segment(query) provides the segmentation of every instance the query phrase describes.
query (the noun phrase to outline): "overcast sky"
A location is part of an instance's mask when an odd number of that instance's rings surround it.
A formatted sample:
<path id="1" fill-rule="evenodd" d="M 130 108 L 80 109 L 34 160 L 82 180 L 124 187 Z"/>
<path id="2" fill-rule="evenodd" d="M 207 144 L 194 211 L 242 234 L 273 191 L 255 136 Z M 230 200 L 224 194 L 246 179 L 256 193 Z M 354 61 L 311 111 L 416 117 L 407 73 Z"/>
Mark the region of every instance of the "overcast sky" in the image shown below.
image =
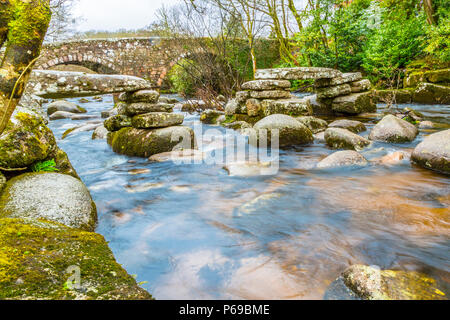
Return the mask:
<path id="1" fill-rule="evenodd" d="M 142 28 L 149 25 L 155 18 L 155 11 L 163 5 L 168 6 L 181 2 L 181 0 L 92 0 L 79 0 L 74 10 L 74 16 L 84 18 L 77 26 L 78 31 L 99 30 L 103 30 L 114 31 L 121 28 L 130 29 L 135 29 Z"/>

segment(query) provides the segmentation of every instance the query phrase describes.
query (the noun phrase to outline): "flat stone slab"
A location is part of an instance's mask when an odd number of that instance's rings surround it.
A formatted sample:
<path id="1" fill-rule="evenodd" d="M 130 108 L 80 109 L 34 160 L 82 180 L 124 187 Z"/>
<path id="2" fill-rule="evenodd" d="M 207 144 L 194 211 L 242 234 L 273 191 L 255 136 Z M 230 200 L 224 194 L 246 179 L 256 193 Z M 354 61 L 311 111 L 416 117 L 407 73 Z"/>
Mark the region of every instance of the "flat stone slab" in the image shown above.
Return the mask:
<path id="1" fill-rule="evenodd" d="M 122 75 L 109 75 L 89 74 L 78 72 L 69 72 L 42 70 L 34 70 L 26 87 L 26 92 L 32 94 L 45 98 L 56 99 L 60 98 L 81 97 L 92 96 L 125 92 L 134 92 L 140 90 L 150 89 L 153 87 L 151 82 L 138 77 Z"/>
<path id="2" fill-rule="evenodd" d="M 309 99 L 303 99 L 295 98 L 297 99 L 277 100 L 264 100 L 262 103 L 263 113 L 267 116 L 275 114 L 283 114 L 293 116 L 308 116 L 314 114 Z"/>
<path id="3" fill-rule="evenodd" d="M 373 94 L 369 91 L 370 92 L 359 93 L 343 96 L 337 98 L 333 100 L 332 107 L 332 111 L 347 114 L 355 114 L 375 112 L 378 109 L 374 101 L 375 100 Z"/>
<path id="4" fill-rule="evenodd" d="M 341 84 L 343 85 L 338 85 L 334 86 L 319 88 L 316 90 L 318 99 L 327 99 L 334 98 L 351 94 L 352 92 L 351 88 L 349 84 Z"/>
<path id="5" fill-rule="evenodd" d="M 158 91 L 152 90 L 138 90 L 140 91 L 132 92 L 128 91 L 123 93 L 119 96 L 119 100 L 124 102 L 131 103 L 138 103 L 142 102 L 147 103 L 154 103 L 158 102 L 160 95 Z"/>
<path id="6" fill-rule="evenodd" d="M 363 80 L 352 82 L 350 84 L 352 92 L 353 93 L 358 93 L 368 91 L 372 88 L 372 85 L 369 79 L 364 79 Z"/>
<path id="7" fill-rule="evenodd" d="M 149 113 L 141 115 L 138 115 L 132 118 L 132 127 L 139 129 L 144 129 L 161 128 L 179 125 L 183 123 L 185 117 L 181 114 L 169 113 L 160 112 L 156 113 Z"/>
<path id="8" fill-rule="evenodd" d="M 169 112 L 169 113 L 173 111 L 174 106 L 173 104 L 161 103 L 147 103 L 143 102 L 141 103 L 132 103 L 128 105 L 124 108 L 126 115 L 131 116 L 143 114 L 153 112 Z"/>
<path id="9" fill-rule="evenodd" d="M 287 89 L 291 87 L 291 85 L 290 81 L 284 80 L 256 80 L 248 82 L 247 82 L 242 85 L 242 89 L 245 90 L 252 90 L 259 91 L 270 90 L 283 89 Z"/>
<path id="10" fill-rule="evenodd" d="M 338 77 L 330 79 L 319 79 L 315 81 L 315 86 L 318 88 L 334 86 L 345 84 L 362 80 L 362 74 L 359 72 L 355 73 L 346 73 Z"/>
<path id="11" fill-rule="evenodd" d="M 276 80 L 306 80 L 310 79 L 314 80 L 321 79 L 329 79 L 338 77 L 343 75 L 339 70 L 328 68 L 304 67 L 298 67 L 296 68 L 287 68 L 267 69 L 263 69 L 257 70 L 255 75 L 255 79 L 260 80 L 267 80 L 271 79 Z"/>
<path id="12" fill-rule="evenodd" d="M 272 90 L 268 91 L 251 91 L 250 94 L 251 98 L 260 99 L 287 99 L 292 97 L 291 93 L 289 91 L 281 90 Z"/>

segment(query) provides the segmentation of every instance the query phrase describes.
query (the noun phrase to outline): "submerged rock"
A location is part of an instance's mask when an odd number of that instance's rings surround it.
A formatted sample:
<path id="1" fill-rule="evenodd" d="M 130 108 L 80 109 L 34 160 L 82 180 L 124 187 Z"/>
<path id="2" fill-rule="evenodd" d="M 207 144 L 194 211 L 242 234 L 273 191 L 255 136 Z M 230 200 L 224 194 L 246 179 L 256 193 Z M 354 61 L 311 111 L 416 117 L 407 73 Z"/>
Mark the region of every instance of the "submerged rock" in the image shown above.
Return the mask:
<path id="1" fill-rule="evenodd" d="M 278 138 L 280 147 L 296 145 L 302 145 L 312 143 L 314 140 L 311 130 L 294 118 L 286 115 L 276 114 L 267 117 L 261 120 L 254 125 L 254 129 L 256 134 L 259 145 L 266 139 L 268 147 L 273 142 L 271 138 Z M 250 140 L 256 140 L 255 138 Z"/>
<path id="2" fill-rule="evenodd" d="M 60 111 L 72 113 L 87 113 L 86 109 L 82 108 L 71 102 L 63 100 L 58 100 L 48 105 L 47 110 L 47 115 L 50 116 L 56 112 Z"/>
<path id="3" fill-rule="evenodd" d="M 205 153 L 198 150 L 192 149 L 188 150 L 175 151 L 156 154 L 150 157 L 148 161 L 157 162 L 166 162 L 171 161 L 175 162 L 192 163 L 204 161 L 203 160 L 205 156 Z"/>
<path id="4" fill-rule="evenodd" d="M 144 129 L 161 128 L 179 125 L 183 123 L 185 117 L 181 114 L 170 113 L 158 112 L 150 113 L 139 115 L 133 117 L 131 122 L 133 127 L 139 129 Z"/>
<path id="5" fill-rule="evenodd" d="M 357 121 L 349 120 L 337 120 L 328 125 L 331 128 L 341 128 L 346 129 L 354 133 L 358 133 L 363 132 L 367 130 L 366 126 L 361 122 Z"/>
<path id="6" fill-rule="evenodd" d="M 9 180 L 3 193 L 0 198 L 0 217 L 28 219 L 38 220 L 42 219 L 63 224 L 70 227 L 90 231 L 94 231 L 97 220 L 97 214 L 96 207 L 92 199 L 88 190 L 83 183 L 79 180 L 67 175 L 56 173 L 27 173 Z"/>
<path id="7" fill-rule="evenodd" d="M 347 150 L 349 151 L 340 151 L 333 154 L 322 160 L 317 166 L 318 169 L 323 169 L 340 167 L 349 166 L 364 166 L 368 164 L 368 162 L 359 152 L 353 151 Z"/>
<path id="8" fill-rule="evenodd" d="M 418 130 L 417 127 L 406 121 L 398 118 L 392 115 L 387 115 L 374 127 L 369 136 L 369 139 L 373 141 L 378 141 L 395 143 L 399 143 L 410 142 L 414 140 L 418 134 Z"/>
<path id="9" fill-rule="evenodd" d="M 25 168 L 38 161 L 46 160 L 50 153 L 56 149 L 56 142 L 53 134 L 50 129 L 46 126 L 43 118 L 32 112 L 21 107 L 17 107 L 6 128 L 0 136 L 0 167 L 7 168 Z"/>
<path id="10" fill-rule="evenodd" d="M 415 163 L 425 168 L 437 171 L 446 174 L 450 174 L 450 129 L 448 130 L 442 131 L 431 135 L 425 138 L 425 140 L 417 146 L 413 152 L 411 159 Z"/>
<path id="11" fill-rule="evenodd" d="M 123 128 L 118 131 L 108 133 L 108 142 L 112 147 L 114 151 L 120 154 L 124 154 L 130 156 L 145 157 L 149 157 L 156 154 L 183 149 L 193 149 L 196 144 L 193 130 L 191 128 L 182 126 L 176 126 L 167 128 L 150 130 L 131 128 Z"/>
<path id="12" fill-rule="evenodd" d="M 224 168 L 230 176 L 248 177 L 255 176 L 263 176 L 274 175 L 278 173 L 279 167 L 271 162 L 249 161 L 244 162 L 236 162 L 227 164 Z"/>
<path id="13" fill-rule="evenodd" d="M 296 118 L 297 120 L 306 126 L 315 134 L 326 130 L 328 126 L 328 123 L 324 120 L 310 116 L 302 116 L 304 117 L 300 117 Z"/>
<path id="14" fill-rule="evenodd" d="M 448 300 L 446 294 L 440 290 L 436 280 L 424 274 L 416 272 L 385 270 L 380 270 L 372 267 L 361 265 L 354 265 L 349 268 L 343 273 L 342 277 L 346 286 L 358 297 L 365 300 Z"/>
<path id="15" fill-rule="evenodd" d="M 102 140 L 107 138 L 108 131 L 103 125 L 99 125 L 94 131 L 92 137 L 93 140 Z"/>
<path id="16" fill-rule="evenodd" d="M 117 263 L 103 236 L 93 233 L 73 229 L 57 224 L 44 221 L 35 221 L 16 219 L 0 219 L 0 279 L 0 299 L 21 300 L 117 300 L 152 299 L 151 295 L 137 285 L 136 281 Z M 81 279 L 76 281 L 77 272 Z"/>
<path id="17" fill-rule="evenodd" d="M 361 150 L 366 146 L 370 145 L 370 141 L 346 129 L 336 128 L 330 128 L 325 131 L 325 138 L 328 145 L 332 148 L 339 149 L 357 150 Z"/>
<path id="18" fill-rule="evenodd" d="M 58 111 L 49 116 L 49 120 L 53 121 L 57 120 L 68 119 L 72 119 L 76 114 L 70 112 L 62 111 Z"/>

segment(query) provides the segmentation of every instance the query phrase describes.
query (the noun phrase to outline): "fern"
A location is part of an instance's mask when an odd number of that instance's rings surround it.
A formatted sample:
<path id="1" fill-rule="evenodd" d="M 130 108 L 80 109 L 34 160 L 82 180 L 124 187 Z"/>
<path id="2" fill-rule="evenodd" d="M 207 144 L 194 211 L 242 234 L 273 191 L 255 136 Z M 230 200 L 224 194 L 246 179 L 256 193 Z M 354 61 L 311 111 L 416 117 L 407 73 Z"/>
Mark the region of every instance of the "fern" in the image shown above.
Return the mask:
<path id="1" fill-rule="evenodd" d="M 55 172 L 59 171 L 56 167 L 56 163 L 54 159 L 50 160 L 41 162 L 38 162 L 31 167 L 33 168 L 31 168 L 33 172 Z"/>

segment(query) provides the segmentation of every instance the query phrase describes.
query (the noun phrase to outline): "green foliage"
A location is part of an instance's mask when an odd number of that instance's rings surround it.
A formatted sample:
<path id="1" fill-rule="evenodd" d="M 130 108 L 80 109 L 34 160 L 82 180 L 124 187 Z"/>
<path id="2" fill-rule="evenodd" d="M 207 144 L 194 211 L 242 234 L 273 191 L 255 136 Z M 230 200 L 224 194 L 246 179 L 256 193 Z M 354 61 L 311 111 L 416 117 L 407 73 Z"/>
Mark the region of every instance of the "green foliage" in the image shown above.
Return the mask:
<path id="1" fill-rule="evenodd" d="M 182 59 L 173 67 L 169 74 L 169 79 L 171 82 L 174 89 L 179 93 L 185 96 L 191 96 L 195 93 L 195 89 L 198 83 L 197 79 L 200 78 L 199 66 L 193 60 L 187 59 Z"/>
<path id="2" fill-rule="evenodd" d="M 427 30 L 428 44 L 426 48 L 425 47 L 425 52 L 429 54 L 437 59 L 441 62 L 446 63 L 450 63 L 450 16 L 448 13 L 443 17 L 441 18 L 439 24 L 434 26 L 429 26 Z"/>
<path id="3" fill-rule="evenodd" d="M 416 13 L 408 15 L 404 10 L 396 10 L 394 11 L 383 11 L 383 23 L 377 28 L 372 36 L 365 43 L 364 48 L 363 67 L 374 79 L 388 79 L 392 77 L 399 68 L 403 68 L 422 53 L 425 45 L 425 31 L 423 27 L 426 23 L 425 17 L 423 13 Z"/>
<path id="4" fill-rule="evenodd" d="M 33 172 L 56 172 L 60 171 L 56 168 L 56 163 L 54 159 L 50 160 L 41 162 L 38 162 L 31 167 L 33 168 L 31 168 Z"/>

